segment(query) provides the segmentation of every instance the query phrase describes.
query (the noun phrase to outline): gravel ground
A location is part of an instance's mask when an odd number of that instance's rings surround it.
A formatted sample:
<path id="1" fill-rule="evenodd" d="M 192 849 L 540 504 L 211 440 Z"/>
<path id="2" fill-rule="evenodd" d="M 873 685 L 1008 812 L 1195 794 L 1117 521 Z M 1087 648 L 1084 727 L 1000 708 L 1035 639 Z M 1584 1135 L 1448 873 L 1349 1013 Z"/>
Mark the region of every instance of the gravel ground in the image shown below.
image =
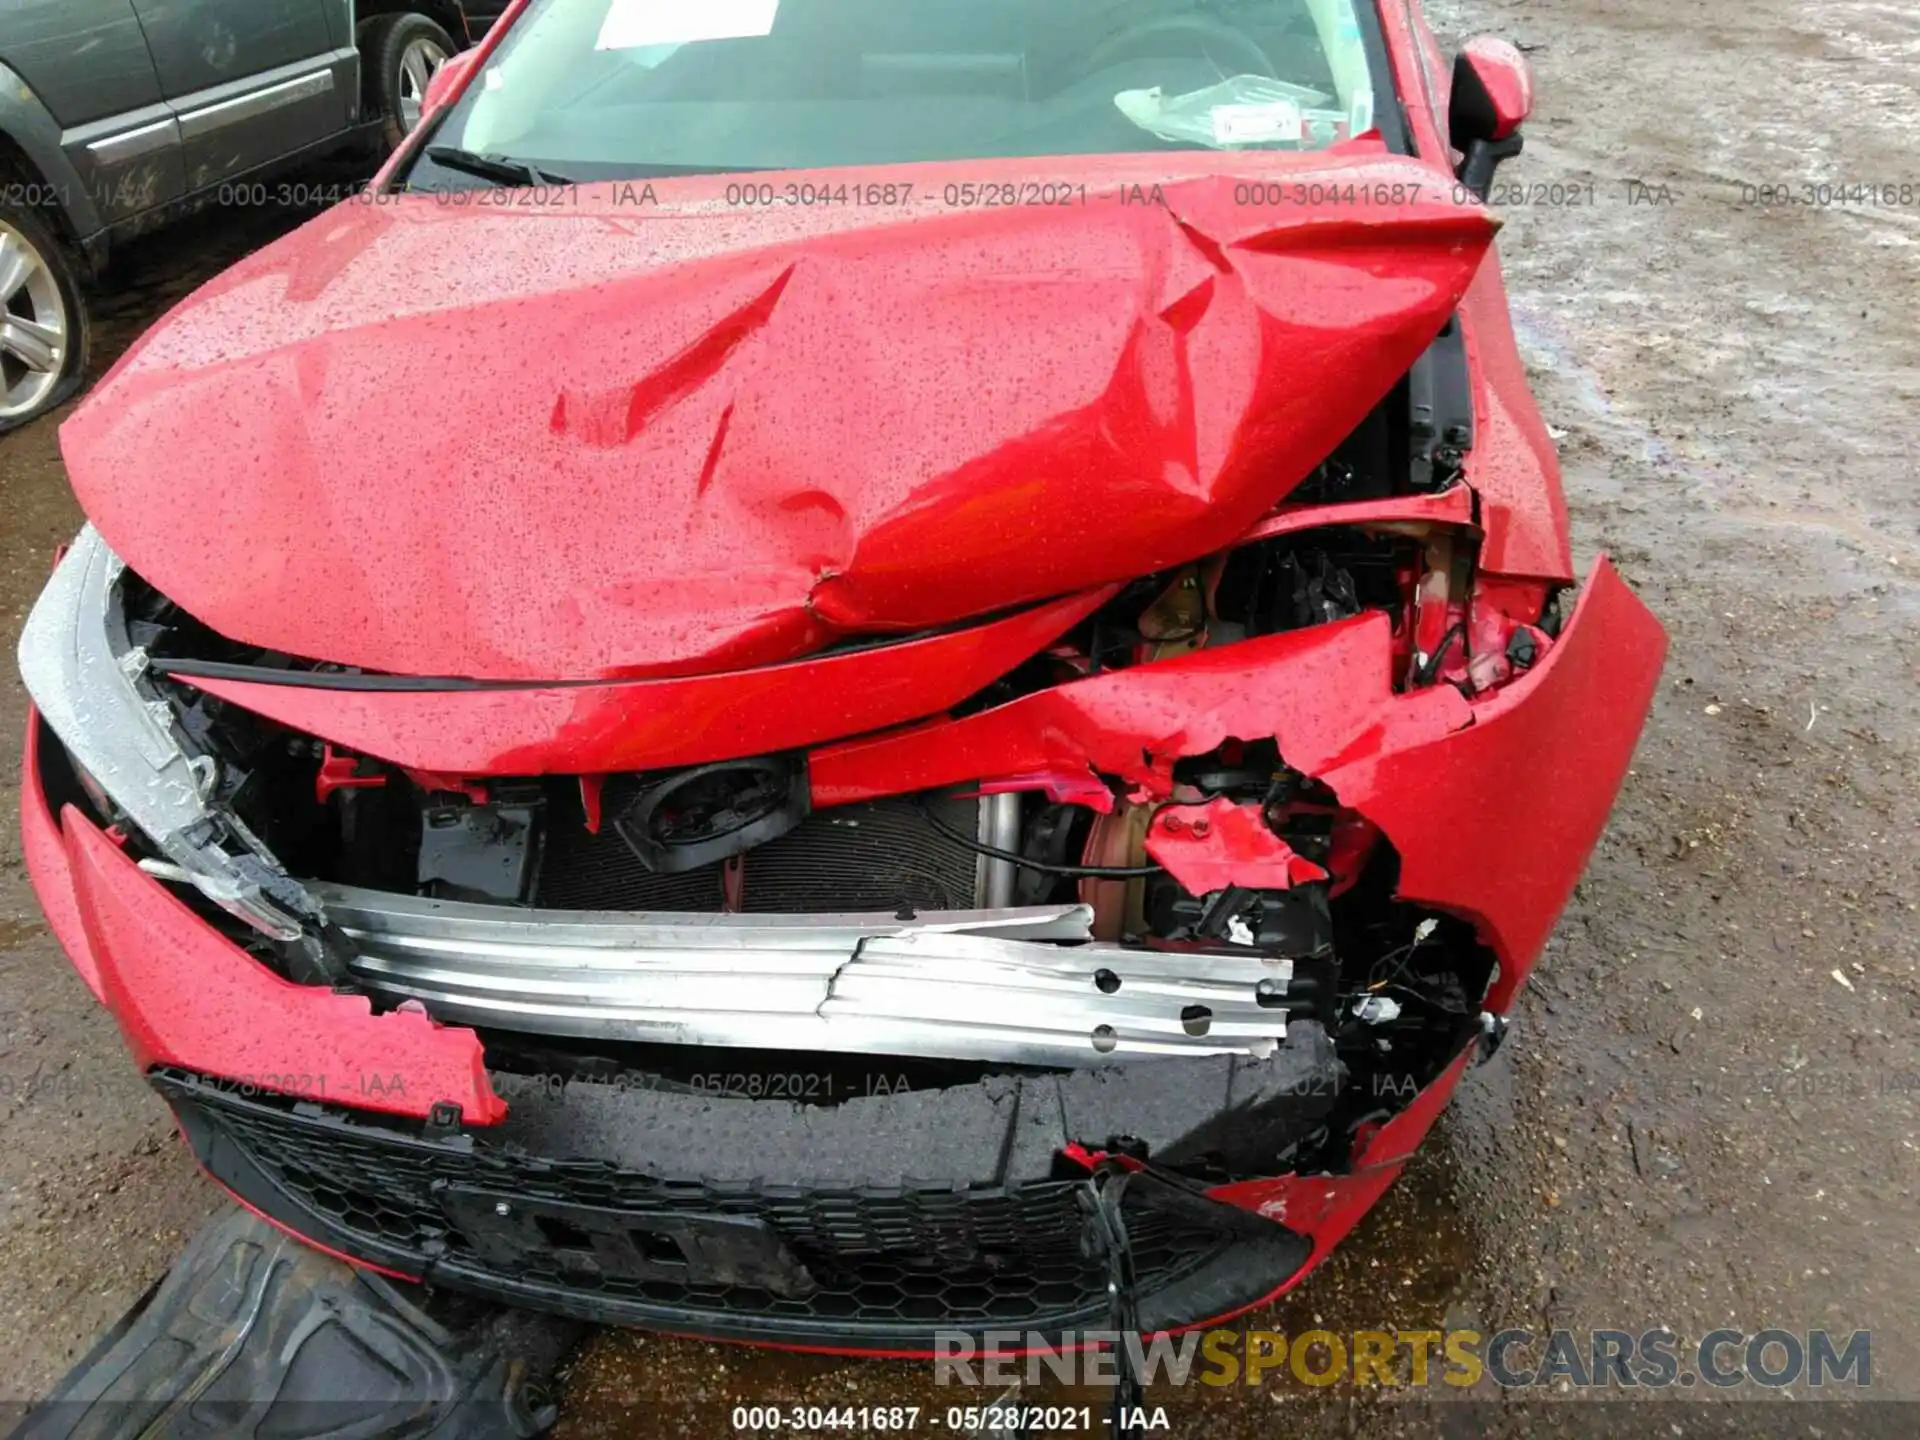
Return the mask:
<path id="1" fill-rule="evenodd" d="M 1910 140 L 1920 111 L 1920 32 L 1906 8 L 1854 0 L 1429 0 L 1443 40 L 1490 29 L 1528 45 L 1541 88 L 1525 157 L 1507 168 L 1503 253 L 1524 345 L 1549 420 L 1560 432 L 1579 555 L 1607 550 L 1671 628 L 1674 648 L 1651 722 L 1613 821 L 1521 1005 L 1510 1044 L 1472 1077 L 1407 1177 L 1309 1285 L 1252 1325 L 1285 1330 L 1527 1325 L 1675 1329 L 1684 1343 L 1715 1327 L 1872 1330 L 1875 1393 L 1920 1399 L 1920 1231 L 1913 1225 L 1920 1100 L 1920 990 L 1915 973 L 1920 506 L 1912 482 L 1920 367 L 1920 199 Z M 40 1390 L 156 1275 L 214 1204 L 97 1010 L 40 926 L 10 822 L 0 843 L 0 1268 L 0 1358 L 16 1394 Z M 719 1435 L 733 1401 L 952 1402 L 919 1365 L 781 1356 L 604 1331 L 571 1364 L 561 1434 L 592 1437 L 661 1429 Z M 0 622 L 15 627 L 77 517 L 47 422 L 0 442 Z M 1210 1435 L 1421 1433 L 1434 1419 L 1372 1393 L 1312 1397 L 1294 1383 L 1165 1399 Z M 261 212 L 198 222 L 135 255 L 99 348 L 111 352 L 178 294 L 286 222 Z M 0 668 L 0 808 L 14 804 L 20 694 L 10 665 Z M 1528 1433 L 1538 1418 L 1500 1405 L 1472 1411 L 1474 1434 Z M 1659 1434 L 1701 1433 L 1698 1406 L 1660 1410 Z M 1903 198 L 1798 190 L 1803 186 L 1908 185 Z M 1751 187 L 1789 185 L 1806 203 L 1778 203 Z"/>

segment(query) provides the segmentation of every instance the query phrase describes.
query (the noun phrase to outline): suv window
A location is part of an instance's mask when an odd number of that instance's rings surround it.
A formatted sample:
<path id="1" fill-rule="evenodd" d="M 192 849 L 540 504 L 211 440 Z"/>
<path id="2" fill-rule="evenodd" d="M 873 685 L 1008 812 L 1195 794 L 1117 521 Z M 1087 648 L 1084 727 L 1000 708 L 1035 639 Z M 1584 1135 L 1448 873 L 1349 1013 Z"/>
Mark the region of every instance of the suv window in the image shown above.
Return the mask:
<path id="1" fill-rule="evenodd" d="M 1373 126 L 1375 87 L 1360 24 L 1374 22 L 1366 0 L 699 0 L 535 0 L 476 82 L 438 125 L 432 144 L 517 160 L 575 179 L 831 167 L 1010 156 L 1044 156 L 1181 149 L 1320 149 Z M 474 178 L 421 159 L 410 180 L 417 187 L 472 185 Z"/>

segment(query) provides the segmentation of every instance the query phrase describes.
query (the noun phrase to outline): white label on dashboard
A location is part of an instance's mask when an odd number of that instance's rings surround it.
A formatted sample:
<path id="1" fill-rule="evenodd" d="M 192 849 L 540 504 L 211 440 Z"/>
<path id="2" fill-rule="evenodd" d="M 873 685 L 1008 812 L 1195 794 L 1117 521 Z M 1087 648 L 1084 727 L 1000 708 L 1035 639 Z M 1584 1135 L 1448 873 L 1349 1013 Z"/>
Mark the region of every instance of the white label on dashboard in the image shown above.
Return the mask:
<path id="1" fill-rule="evenodd" d="M 1214 106 L 1211 115 L 1215 142 L 1222 145 L 1286 142 L 1297 143 L 1301 134 L 1301 109 L 1295 102 L 1283 100 Z"/>
<path id="2" fill-rule="evenodd" d="M 723 39 L 761 37 L 771 33 L 780 0 L 682 0 L 612 0 L 594 46 L 598 50 L 618 50 Z"/>

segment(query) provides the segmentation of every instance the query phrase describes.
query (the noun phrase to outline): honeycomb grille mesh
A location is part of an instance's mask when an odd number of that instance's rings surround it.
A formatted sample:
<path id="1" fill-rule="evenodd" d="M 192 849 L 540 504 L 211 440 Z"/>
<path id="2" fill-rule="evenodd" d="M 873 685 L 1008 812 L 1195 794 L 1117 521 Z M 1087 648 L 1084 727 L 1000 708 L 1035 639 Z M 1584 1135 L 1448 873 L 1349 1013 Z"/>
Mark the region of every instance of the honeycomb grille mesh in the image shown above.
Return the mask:
<path id="1" fill-rule="evenodd" d="M 426 1140 L 318 1113 L 320 1106 L 293 1110 L 220 1095 L 195 1083 L 192 1103 L 292 1202 L 362 1241 L 410 1256 L 451 1261 L 471 1271 L 497 1273 L 438 1196 L 448 1185 L 509 1192 L 527 1200 L 614 1208 L 638 1222 L 660 1214 L 752 1217 L 767 1225 L 805 1267 L 817 1287 L 804 1297 L 784 1296 L 747 1284 L 697 1285 L 580 1272 L 560 1251 L 528 1257 L 525 1270 L 498 1278 L 587 1295 L 728 1315 L 793 1321 L 1040 1326 L 1082 1323 L 1105 1314 L 1104 1271 L 1080 1254 L 1081 1219 L 1073 1180 L 986 1187 L 803 1189 L 655 1177 L 599 1161 L 553 1161 L 476 1142 Z M 1142 1290 L 1169 1284 L 1212 1260 L 1230 1241 L 1144 1209 L 1128 1220 Z"/>

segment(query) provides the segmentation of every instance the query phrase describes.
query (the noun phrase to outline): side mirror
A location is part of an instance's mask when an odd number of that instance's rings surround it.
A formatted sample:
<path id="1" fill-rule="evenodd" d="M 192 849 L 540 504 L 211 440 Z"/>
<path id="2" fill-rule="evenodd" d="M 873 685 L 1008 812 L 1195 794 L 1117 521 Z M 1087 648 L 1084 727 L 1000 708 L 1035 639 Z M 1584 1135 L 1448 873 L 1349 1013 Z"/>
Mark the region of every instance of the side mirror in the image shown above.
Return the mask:
<path id="1" fill-rule="evenodd" d="M 1448 116 L 1451 145 L 1464 155 L 1456 175 L 1467 188 L 1484 200 L 1499 162 L 1521 153 L 1523 142 L 1518 130 L 1532 112 L 1533 80 L 1530 66 L 1515 45 L 1497 38 L 1482 35 L 1466 42 L 1455 60 Z"/>
<path id="2" fill-rule="evenodd" d="M 478 60 L 478 49 L 470 49 L 444 61 L 430 78 L 423 96 L 422 107 L 423 117 L 444 105 L 464 84 L 468 74 Z"/>

